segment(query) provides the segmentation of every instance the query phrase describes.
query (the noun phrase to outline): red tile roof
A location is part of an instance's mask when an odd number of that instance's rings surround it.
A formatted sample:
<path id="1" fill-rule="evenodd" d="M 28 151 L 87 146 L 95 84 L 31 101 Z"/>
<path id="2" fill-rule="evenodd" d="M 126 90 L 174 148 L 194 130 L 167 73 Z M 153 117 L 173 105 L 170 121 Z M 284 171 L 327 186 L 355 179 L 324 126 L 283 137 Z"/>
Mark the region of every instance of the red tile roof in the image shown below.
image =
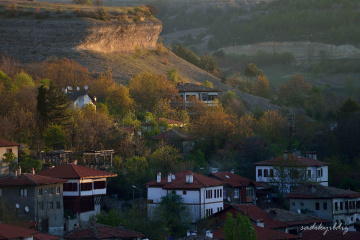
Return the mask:
<path id="1" fill-rule="evenodd" d="M 253 225 L 253 227 L 255 230 L 257 235 L 257 239 L 260 240 L 294 240 L 301 239 L 301 237 L 296 235 L 290 234 L 283 232 L 278 231 Z M 224 229 L 222 228 L 213 232 L 213 238 L 215 239 L 224 240 L 225 238 Z"/>
<path id="2" fill-rule="evenodd" d="M 229 172 L 219 172 L 210 174 L 221 180 L 227 183 L 233 187 L 244 187 L 253 185 L 254 186 L 260 186 L 258 187 L 262 186 L 256 182 L 251 180 Z"/>
<path id="3" fill-rule="evenodd" d="M 82 229 L 76 230 L 67 234 L 65 234 L 64 239 L 112 239 L 116 238 L 121 239 L 133 239 L 142 238 L 146 236 L 141 233 L 137 232 L 120 228 L 110 226 L 99 224 L 94 224 L 96 225 L 92 226 Z"/>
<path id="4" fill-rule="evenodd" d="M 56 184 L 66 182 L 66 180 L 52 177 L 43 176 L 39 175 L 34 175 L 25 173 L 20 175 L 15 178 L 14 177 L 10 177 L 0 178 L 0 186 L 32 186 L 41 185 Z"/>
<path id="5" fill-rule="evenodd" d="M 169 129 L 169 130 L 158 135 L 152 137 L 152 140 L 192 140 L 196 138 L 196 137 L 190 135 L 184 132 L 179 131 L 174 129 Z"/>
<path id="6" fill-rule="evenodd" d="M 330 187 L 323 186 L 319 184 L 304 184 L 295 189 L 292 193 L 287 194 L 286 198 L 307 199 L 316 199 L 343 197 L 355 198 L 360 197 L 360 193 L 354 191 Z"/>
<path id="7" fill-rule="evenodd" d="M 12 142 L 2 139 L 0 139 L 0 147 L 6 147 L 15 146 L 19 146 L 22 145 L 14 142 Z"/>
<path id="8" fill-rule="evenodd" d="M 286 163 L 293 164 L 297 164 L 301 166 L 325 166 L 329 165 L 329 163 L 309 158 L 299 156 L 295 155 L 288 155 L 286 160 L 285 158 L 284 160 L 283 156 L 255 163 L 253 164 L 256 166 L 273 166 L 282 165 L 282 164 L 286 166 L 288 164 Z"/>
<path id="9" fill-rule="evenodd" d="M 338 230 L 327 231 L 325 235 L 324 236 L 324 231 L 320 230 L 307 230 L 302 233 L 303 240 L 351 240 L 359 240 L 360 238 L 360 232 L 346 232 Z"/>
<path id="10" fill-rule="evenodd" d="M 37 231 L 25 228 L 13 226 L 8 224 L 0 223 L 0 239 L 13 239 L 28 238 L 38 233 Z"/>
<path id="11" fill-rule="evenodd" d="M 36 234 L 33 236 L 34 240 L 56 240 L 60 239 L 59 237 L 55 236 L 42 233 L 37 233 L 39 234 Z"/>
<path id="12" fill-rule="evenodd" d="M 168 180 L 168 176 L 162 178 L 160 183 L 156 183 L 158 182 L 156 180 L 145 184 L 143 185 L 145 186 L 149 185 L 151 187 L 161 187 L 164 189 L 198 189 L 206 187 L 216 186 L 220 186 L 226 184 L 222 181 L 218 180 L 196 173 L 189 171 L 182 171 L 174 174 L 175 178 L 174 180 L 173 178 L 169 184 Z M 192 174 L 193 176 L 193 182 L 191 183 L 186 183 L 186 175 L 188 174 Z"/>
<path id="13" fill-rule="evenodd" d="M 73 164 L 66 164 L 56 167 L 47 169 L 38 173 L 40 175 L 68 179 L 74 179 L 91 178 L 110 177 L 114 177 L 118 175 L 109 172 L 91 168 L 79 165 Z"/>

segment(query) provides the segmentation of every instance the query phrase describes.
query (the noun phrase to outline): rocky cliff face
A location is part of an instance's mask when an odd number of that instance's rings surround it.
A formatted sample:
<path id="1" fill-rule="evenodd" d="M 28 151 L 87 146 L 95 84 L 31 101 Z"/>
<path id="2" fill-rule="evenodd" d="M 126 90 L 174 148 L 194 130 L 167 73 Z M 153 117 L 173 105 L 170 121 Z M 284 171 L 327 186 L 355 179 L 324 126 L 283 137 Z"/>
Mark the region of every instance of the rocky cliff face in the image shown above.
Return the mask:
<path id="1" fill-rule="evenodd" d="M 0 52 L 6 53 L 23 62 L 42 61 L 50 57 L 70 57 L 77 53 L 78 50 L 86 50 L 105 53 L 118 52 L 132 52 L 137 48 L 154 49 L 162 28 L 161 22 L 157 20 L 148 20 L 137 23 L 121 22 L 114 21 L 104 22 L 89 20 L 64 21 L 50 20 L 35 20 L 29 19 L 25 20 L 15 19 L 2 19 L 0 22 Z"/>

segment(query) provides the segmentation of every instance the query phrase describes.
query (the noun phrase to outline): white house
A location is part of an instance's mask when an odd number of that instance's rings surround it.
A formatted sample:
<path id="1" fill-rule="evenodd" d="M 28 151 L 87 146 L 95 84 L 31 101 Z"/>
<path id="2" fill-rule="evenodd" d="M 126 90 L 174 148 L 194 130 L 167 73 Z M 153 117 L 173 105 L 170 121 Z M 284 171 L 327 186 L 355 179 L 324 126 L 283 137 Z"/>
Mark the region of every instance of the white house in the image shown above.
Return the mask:
<path id="1" fill-rule="evenodd" d="M 284 193 L 290 193 L 293 189 L 297 187 L 301 184 L 305 182 L 315 182 L 320 184 L 324 186 L 328 186 L 328 167 L 329 163 L 324 162 L 317 160 L 315 154 L 310 154 L 305 157 L 300 156 L 292 154 L 288 155 L 286 151 L 283 156 L 256 163 L 254 164 L 256 168 L 256 182 L 265 182 L 271 184 L 280 188 L 279 190 Z M 280 173 L 281 170 L 284 173 Z"/>
<path id="2" fill-rule="evenodd" d="M 104 171 L 73 164 L 66 164 L 60 166 L 47 169 L 38 173 L 38 175 L 60 178 L 68 180 L 63 186 L 63 193 L 64 211 L 69 210 L 76 216 L 78 221 L 88 221 L 90 216 L 94 214 L 100 213 L 100 200 L 102 196 L 106 195 L 106 179 L 109 177 L 114 177 L 118 175 Z M 73 227 L 70 224 L 69 227 Z"/>
<path id="3" fill-rule="evenodd" d="M 8 141 L 3 139 L 0 139 L 0 177 L 9 175 L 9 164 L 4 163 L 3 164 L 1 159 L 4 157 L 4 154 L 9 153 L 13 153 L 15 157 L 16 163 L 18 160 L 18 152 L 20 144 L 13 142 Z"/>
<path id="4" fill-rule="evenodd" d="M 86 105 L 91 105 L 95 107 L 96 109 L 96 97 L 90 95 L 87 91 L 88 90 L 83 91 L 79 90 L 75 91 L 70 91 L 66 89 L 65 92 L 69 97 L 71 101 L 71 105 L 72 109 L 81 108 L 85 106 Z"/>
<path id="5" fill-rule="evenodd" d="M 218 99 L 218 93 L 220 92 L 219 90 L 204 86 L 190 83 L 185 83 L 177 86 L 178 92 L 183 102 L 188 103 L 195 100 L 199 100 L 205 103 L 211 104 L 215 103 L 215 100 Z"/>
<path id="6" fill-rule="evenodd" d="M 306 184 L 297 188 L 286 196 L 289 200 L 290 206 L 290 211 L 297 212 L 299 208 L 302 212 L 314 215 L 321 218 L 329 219 L 338 225 L 341 224 L 347 226 L 351 226 L 355 224 L 357 219 L 360 219 L 360 193 L 348 190 L 340 189 L 332 187 L 327 187 L 317 184 Z"/>
<path id="7" fill-rule="evenodd" d="M 220 211 L 224 208 L 223 201 L 223 188 L 224 182 L 196 173 L 189 171 L 182 171 L 175 174 L 169 173 L 167 177 L 161 178 L 161 173 L 157 173 L 157 180 L 144 184 L 147 188 L 147 204 L 149 212 L 161 202 L 161 198 L 165 196 L 169 193 L 177 194 L 183 197 L 185 205 L 189 207 L 192 214 L 193 221 L 196 221 Z"/>

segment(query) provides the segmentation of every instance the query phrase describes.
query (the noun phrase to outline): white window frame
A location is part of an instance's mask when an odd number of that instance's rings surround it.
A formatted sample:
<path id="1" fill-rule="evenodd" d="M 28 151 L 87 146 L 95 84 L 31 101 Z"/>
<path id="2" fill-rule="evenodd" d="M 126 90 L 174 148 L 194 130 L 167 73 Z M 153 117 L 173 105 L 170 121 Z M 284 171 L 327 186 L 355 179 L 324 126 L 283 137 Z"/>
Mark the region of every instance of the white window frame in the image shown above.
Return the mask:
<path id="1" fill-rule="evenodd" d="M 239 198 L 239 191 L 240 190 L 236 189 L 234 191 L 234 198 Z"/>

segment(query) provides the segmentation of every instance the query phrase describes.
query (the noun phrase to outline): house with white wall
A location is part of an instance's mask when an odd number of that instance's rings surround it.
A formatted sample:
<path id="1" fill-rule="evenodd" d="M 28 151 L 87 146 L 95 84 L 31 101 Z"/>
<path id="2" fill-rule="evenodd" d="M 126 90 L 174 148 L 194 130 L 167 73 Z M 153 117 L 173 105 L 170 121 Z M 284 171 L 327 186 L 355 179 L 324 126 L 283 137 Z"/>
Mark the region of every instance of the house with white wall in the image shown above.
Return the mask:
<path id="1" fill-rule="evenodd" d="M 162 178 L 160 173 L 157 174 L 157 180 L 144 184 L 147 188 L 147 202 L 148 212 L 151 214 L 152 209 L 160 204 L 161 198 L 169 194 L 177 194 L 183 197 L 184 203 L 185 206 L 189 207 L 192 217 L 193 222 L 211 215 L 222 210 L 224 208 L 223 201 L 223 185 L 226 184 L 222 181 L 189 171 L 183 171 L 173 174 L 169 172 L 168 176 Z"/>
<path id="2" fill-rule="evenodd" d="M 66 95 L 67 94 L 71 101 L 71 108 L 73 109 L 82 108 L 86 105 L 91 105 L 96 108 L 96 97 L 93 96 L 89 94 L 87 90 L 77 90 L 71 91 L 67 89 L 65 91 Z"/>
<path id="3" fill-rule="evenodd" d="M 3 176 L 8 176 L 10 172 L 9 171 L 9 165 L 8 163 L 4 163 L 3 164 L 2 159 L 6 153 L 13 153 L 15 157 L 15 161 L 18 162 L 18 152 L 20 144 L 3 139 L 0 139 L 0 177 Z"/>
<path id="4" fill-rule="evenodd" d="M 100 201 L 102 196 L 106 195 L 107 178 L 117 176 L 117 174 L 74 164 L 65 164 L 60 166 L 47 169 L 38 173 L 40 175 L 59 178 L 68 180 L 63 186 L 63 194 L 64 210 L 70 210 L 78 222 L 84 222 L 88 221 L 90 216 L 94 214 L 100 213 Z M 68 231 L 73 225 L 69 224 Z"/>
<path id="5" fill-rule="evenodd" d="M 290 193 L 294 189 L 300 185 L 306 182 L 311 182 L 318 183 L 324 186 L 328 186 L 328 165 L 330 164 L 316 159 L 316 154 L 312 154 L 305 157 L 293 154 L 289 154 L 285 151 L 283 156 L 262 161 L 254 164 L 256 168 L 256 182 L 265 182 L 277 187 L 281 193 Z"/>
<path id="6" fill-rule="evenodd" d="M 208 104 L 214 104 L 216 100 L 217 99 L 218 99 L 219 90 L 204 86 L 191 83 L 186 83 L 182 84 L 179 84 L 177 87 L 180 98 L 186 103 L 190 103 L 192 101 L 198 100 Z"/>
<path id="7" fill-rule="evenodd" d="M 303 212 L 309 214 L 322 218 L 328 219 L 338 226 L 342 223 L 342 226 L 353 226 L 360 217 L 360 193 L 358 192 L 331 187 L 323 186 L 319 184 L 305 184 L 295 189 L 292 193 L 286 194 L 290 204 L 290 211 L 295 212 L 299 209 Z"/>

